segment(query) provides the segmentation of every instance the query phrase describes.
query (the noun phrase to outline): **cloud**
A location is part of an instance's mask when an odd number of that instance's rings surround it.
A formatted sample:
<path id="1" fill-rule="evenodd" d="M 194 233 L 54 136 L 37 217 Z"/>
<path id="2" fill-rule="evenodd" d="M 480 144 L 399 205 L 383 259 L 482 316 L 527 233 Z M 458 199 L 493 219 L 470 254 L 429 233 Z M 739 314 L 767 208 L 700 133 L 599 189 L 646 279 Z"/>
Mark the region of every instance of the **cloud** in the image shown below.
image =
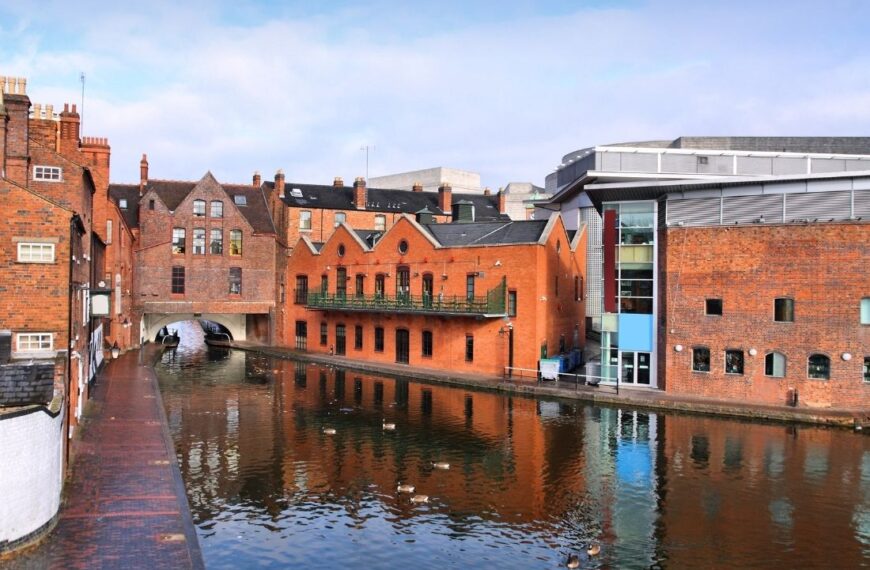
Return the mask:
<path id="1" fill-rule="evenodd" d="M 337 174 L 348 180 L 365 172 L 364 144 L 372 145 L 371 175 L 442 165 L 480 171 L 485 184 L 496 187 L 517 180 L 542 182 L 564 153 L 589 145 L 696 134 L 861 135 L 870 128 L 867 40 L 859 22 L 867 21 L 870 9 L 861 3 L 793 3 L 787 12 L 763 3 L 730 2 L 726 5 L 684 2 L 474 5 L 464 11 L 451 2 L 415 12 L 405 4 L 338 5 L 228 4 L 159 2 L 122 10 L 103 3 L 57 3 L 40 8 L 0 7 L 0 33 L 11 39 L 0 45 L 1 74 L 28 76 L 32 100 L 56 105 L 80 100 L 79 71 L 87 73 L 85 134 L 110 137 L 114 181 L 136 180 L 139 155 L 147 151 L 154 177 L 197 179 L 208 169 L 224 181 L 247 182 L 255 169 L 267 176 L 282 167 L 290 180 L 327 183 Z M 52 19 L 35 18 L 35 13 L 52 13 Z"/>

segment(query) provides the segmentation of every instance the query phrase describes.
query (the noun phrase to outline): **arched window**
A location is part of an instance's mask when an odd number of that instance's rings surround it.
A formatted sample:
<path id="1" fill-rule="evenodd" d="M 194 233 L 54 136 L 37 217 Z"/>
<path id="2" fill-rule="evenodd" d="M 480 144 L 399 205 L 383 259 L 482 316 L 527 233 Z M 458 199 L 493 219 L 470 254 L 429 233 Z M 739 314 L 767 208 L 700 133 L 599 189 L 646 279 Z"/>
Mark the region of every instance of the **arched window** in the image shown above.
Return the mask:
<path id="1" fill-rule="evenodd" d="M 230 230 L 230 243 L 229 254 L 236 256 L 242 256 L 242 230 Z"/>
<path id="2" fill-rule="evenodd" d="M 824 379 L 826 380 L 830 378 L 830 358 L 823 354 L 811 354 L 808 359 L 808 377 L 812 379 Z"/>
<path id="3" fill-rule="evenodd" d="M 765 357 L 765 376 L 781 378 L 785 376 L 786 364 L 786 356 L 778 352 L 770 352 Z"/>
<path id="4" fill-rule="evenodd" d="M 206 205 L 205 201 L 200 199 L 193 200 L 193 216 L 205 216 L 205 205 Z"/>

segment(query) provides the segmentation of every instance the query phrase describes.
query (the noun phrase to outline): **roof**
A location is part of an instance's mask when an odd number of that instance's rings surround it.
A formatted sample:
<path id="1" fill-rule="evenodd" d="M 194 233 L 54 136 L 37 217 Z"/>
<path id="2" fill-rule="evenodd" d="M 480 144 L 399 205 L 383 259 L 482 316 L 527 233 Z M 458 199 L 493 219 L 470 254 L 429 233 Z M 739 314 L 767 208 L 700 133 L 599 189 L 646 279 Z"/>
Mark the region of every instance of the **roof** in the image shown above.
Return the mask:
<path id="1" fill-rule="evenodd" d="M 547 226 L 548 220 L 526 220 L 528 221 L 490 222 L 478 222 L 458 224 L 425 224 L 421 225 L 443 246 L 493 245 L 537 243 Z"/>
<path id="2" fill-rule="evenodd" d="M 335 187 L 331 185 L 315 185 L 286 182 L 284 202 L 290 207 L 303 208 L 315 208 L 339 210 L 358 210 L 354 204 L 354 187 Z M 425 208 L 437 215 L 448 215 L 438 207 L 438 194 L 434 192 L 416 192 L 405 190 L 366 188 L 366 211 L 413 214 Z M 482 221 L 509 220 L 509 216 L 499 213 L 497 195 L 490 195 L 451 193 L 452 202 L 467 201 L 474 205 L 476 219 Z M 271 192 L 274 187 L 274 182 L 265 182 L 266 191 Z M 293 196 L 295 188 L 301 196 Z"/>
<path id="3" fill-rule="evenodd" d="M 246 205 L 233 204 L 257 233 L 274 233 L 275 229 L 265 199 L 261 190 L 250 185 L 219 184 L 234 203 L 236 195 L 243 195 L 246 199 Z M 171 211 L 175 210 L 201 181 L 148 180 L 146 190 L 155 192 L 167 208 Z M 139 204 L 140 200 L 138 185 L 126 184 L 110 184 L 109 189 L 109 194 L 113 201 L 117 204 L 121 198 L 126 198 L 128 204 L 126 209 L 122 211 L 129 228 L 138 227 Z"/>

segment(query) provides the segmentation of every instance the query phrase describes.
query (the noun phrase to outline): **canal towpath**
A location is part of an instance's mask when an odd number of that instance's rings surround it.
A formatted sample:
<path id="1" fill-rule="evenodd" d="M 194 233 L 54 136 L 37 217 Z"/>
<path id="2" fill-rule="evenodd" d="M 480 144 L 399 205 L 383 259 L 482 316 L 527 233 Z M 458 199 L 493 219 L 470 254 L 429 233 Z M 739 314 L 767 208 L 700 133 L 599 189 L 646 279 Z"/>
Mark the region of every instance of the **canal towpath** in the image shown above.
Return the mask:
<path id="1" fill-rule="evenodd" d="M 99 375 L 91 399 L 86 408 L 74 448 L 75 455 L 56 527 L 41 544 L 1 563 L 12 568 L 102 568 L 201 569 L 204 565 L 161 399 L 157 379 L 151 365 L 160 355 L 163 347 L 147 344 L 141 351 L 133 350 L 108 363 Z"/>
<path id="2" fill-rule="evenodd" d="M 870 412 L 866 410 L 829 408 L 825 409 L 771 405 L 696 397 L 668 393 L 661 390 L 637 387 L 617 389 L 607 385 L 591 386 L 567 375 L 560 381 L 541 381 L 533 376 L 512 378 L 415 367 L 411 368 L 403 364 L 362 361 L 340 356 L 311 353 L 283 347 L 268 346 L 249 341 L 232 341 L 233 348 L 261 353 L 268 356 L 336 366 L 366 372 L 412 378 L 419 381 L 469 387 L 532 396 L 542 396 L 587 401 L 594 404 L 664 410 L 773 421 L 797 422 L 855 428 L 870 428 Z M 587 354 L 587 361 L 597 356 L 594 352 L 599 349 L 595 343 L 592 355 Z"/>

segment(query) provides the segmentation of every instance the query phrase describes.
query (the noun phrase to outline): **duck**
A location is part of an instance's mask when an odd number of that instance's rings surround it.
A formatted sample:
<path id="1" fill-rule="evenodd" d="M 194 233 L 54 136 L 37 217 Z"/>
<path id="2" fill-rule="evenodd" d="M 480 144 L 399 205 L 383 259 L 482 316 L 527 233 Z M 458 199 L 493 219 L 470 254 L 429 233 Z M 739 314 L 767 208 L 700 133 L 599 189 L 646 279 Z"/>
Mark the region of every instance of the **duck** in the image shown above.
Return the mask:
<path id="1" fill-rule="evenodd" d="M 566 563 L 566 567 L 571 569 L 575 569 L 580 567 L 580 557 L 576 554 L 570 554 Z"/>
<path id="2" fill-rule="evenodd" d="M 415 489 L 415 486 L 408 484 L 403 484 L 399 483 L 397 487 L 397 492 L 402 493 L 414 493 Z"/>
<path id="3" fill-rule="evenodd" d="M 384 420 L 382 426 L 383 424 L 383 429 L 386 431 L 394 431 L 396 428 L 396 424 L 392 422 L 387 422 Z"/>
<path id="4" fill-rule="evenodd" d="M 334 428 L 324 428 L 323 431 L 324 434 L 329 435 L 335 435 L 336 433 L 336 429 Z"/>
<path id="5" fill-rule="evenodd" d="M 450 463 L 444 461 L 440 461 L 438 462 L 433 462 L 432 465 L 433 468 L 443 470 L 449 470 L 450 468 Z"/>
<path id="6" fill-rule="evenodd" d="M 410 499 L 412 503 L 428 503 L 429 499 L 428 495 L 427 495 L 417 494 L 419 495 L 415 495 Z"/>
<path id="7" fill-rule="evenodd" d="M 594 543 L 592 544 L 591 544 L 587 550 L 587 554 L 590 556 L 596 556 L 600 553 L 601 549 L 601 548 L 600 544 Z"/>

